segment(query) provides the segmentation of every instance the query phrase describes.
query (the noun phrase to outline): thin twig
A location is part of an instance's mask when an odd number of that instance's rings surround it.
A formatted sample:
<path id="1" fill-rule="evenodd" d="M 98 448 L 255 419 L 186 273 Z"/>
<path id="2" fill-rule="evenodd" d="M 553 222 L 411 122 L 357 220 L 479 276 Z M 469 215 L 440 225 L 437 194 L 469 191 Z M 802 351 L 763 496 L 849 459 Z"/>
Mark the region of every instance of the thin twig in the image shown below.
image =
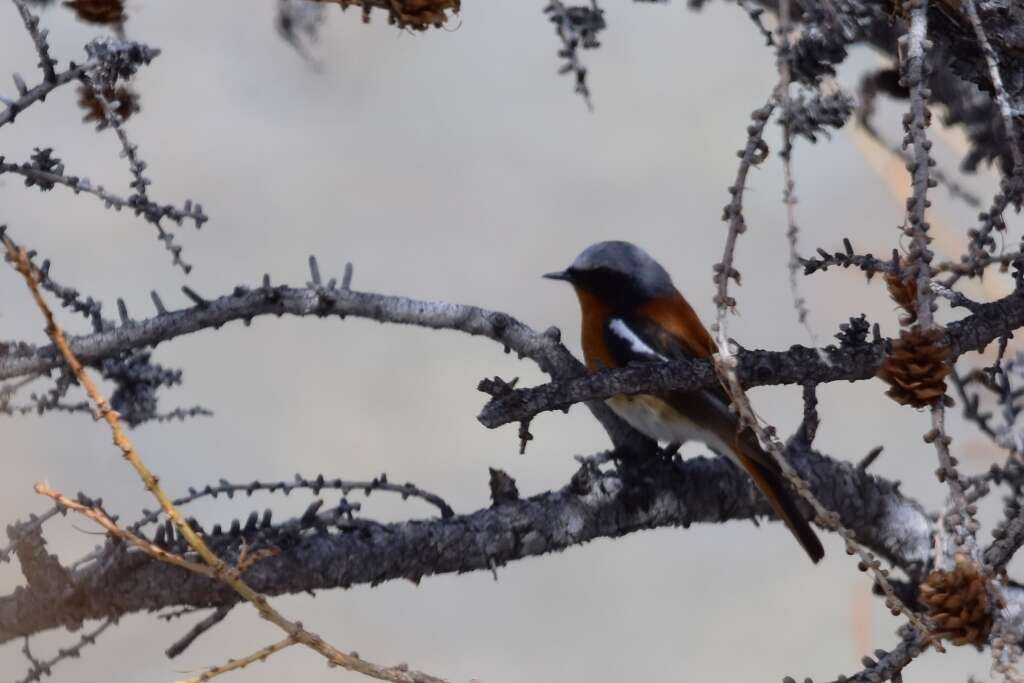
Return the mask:
<path id="1" fill-rule="evenodd" d="M 78 513 L 92 520 L 102 527 L 110 534 L 138 548 L 155 559 L 180 567 L 186 570 L 213 578 L 217 578 L 215 572 L 210 566 L 193 562 L 159 547 L 120 527 L 103 511 L 97 507 L 85 505 L 75 501 L 54 490 L 45 483 L 37 483 L 33 488 L 36 493 L 50 498 L 58 506 Z"/>
<path id="2" fill-rule="evenodd" d="M 879 650 L 874 651 L 875 658 L 866 656 L 861 659 L 861 663 L 865 668 L 861 671 L 848 677 L 843 676 L 833 683 L 877 683 L 881 681 L 899 681 L 901 672 L 917 657 L 926 651 L 929 643 L 927 638 L 914 631 L 909 631 L 903 641 L 891 651 Z"/>
<path id="3" fill-rule="evenodd" d="M 82 64 L 77 64 L 56 74 L 53 81 L 46 80 L 20 94 L 17 100 L 3 102 L 6 106 L 0 110 L 0 127 L 14 121 L 17 115 L 35 103 L 43 101 L 52 91 L 70 82 L 77 80 L 95 66 L 96 60 L 89 60 Z"/>
<path id="4" fill-rule="evenodd" d="M 108 191 L 102 185 L 94 186 L 88 179 L 72 175 L 67 175 L 35 168 L 29 163 L 18 164 L 5 162 L 0 156 L 0 174 L 9 173 L 20 175 L 44 187 L 58 184 L 70 188 L 75 194 L 82 193 L 90 194 L 101 200 L 106 208 L 134 210 L 144 215 L 162 215 L 179 224 L 186 219 L 191 220 L 200 226 L 208 219 L 200 205 L 188 201 L 182 209 L 171 205 L 160 205 L 150 200 L 140 201 L 138 197 L 126 198 Z"/>
<path id="5" fill-rule="evenodd" d="M 123 125 L 123 119 L 107 97 L 101 84 L 97 84 L 91 75 L 83 74 L 80 79 L 101 106 L 107 124 L 116 134 L 121 144 L 123 152 L 129 163 L 129 169 L 133 177 L 131 186 L 136 192 L 129 200 L 129 204 L 150 223 L 156 228 L 159 240 L 163 243 L 165 248 L 172 256 L 172 262 L 187 274 L 191 271 L 192 266 L 181 258 L 182 247 L 174 242 L 174 232 L 164 228 L 161 222 L 163 215 L 159 210 L 159 206 L 150 199 L 146 188 L 152 182 L 143 174 L 147 164 L 138 157 L 138 148 L 128 137 Z M 197 209 L 203 220 L 196 220 L 196 226 L 200 227 L 205 218 L 200 205 Z M 186 205 L 187 212 L 192 206 Z"/>
<path id="6" fill-rule="evenodd" d="M 208 669 L 198 676 L 180 680 L 175 683 L 202 683 L 220 675 L 241 669 L 251 664 L 264 661 L 270 656 L 297 643 L 296 638 L 290 636 L 283 640 L 259 650 L 245 657 L 235 660 L 230 660 L 225 664 Z"/>
<path id="7" fill-rule="evenodd" d="M 950 196 L 962 201 L 972 208 L 978 208 L 981 204 L 981 198 L 972 191 L 960 184 L 947 172 L 934 165 L 931 170 L 931 176 L 937 183 L 945 188 Z M 860 127 L 867 135 L 871 139 L 890 153 L 898 157 L 906 164 L 912 163 L 913 157 L 898 145 L 892 142 L 872 125 L 862 120 L 857 119 Z"/>
<path id="8" fill-rule="evenodd" d="M 739 284 L 740 274 L 733 265 L 736 240 L 747 229 L 743 213 L 743 198 L 750 169 L 764 161 L 768 154 L 768 148 L 762 137 L 765 126 L 775 108 L 778 95 L 778 86 L 773 91 L 766 104 L 753 111 L 751 115 L 752 122 L 747 129 L 748 138 L 745 147 L 738 152 L 740 159 L 734 184 L 728 188 L 732 198 L 723 210 L 723 218 L 729 225 L 722 260 L 713 267 L 716 290 L 714 301 L 717 307 L 717 320 L 714 330 L 725 329 L 726 315 L 735 305 L 735 300 L 728 294 L 729 280 L 736 280 Z"/>
<path id="9" fill-rule="evenodd" d="M 96 628 L 83 634 L 74 646 L 67 648 L 61 648 L 56 656 L 44 661 L 38 660 L 32 655 L 28 643 L 29 639 L 26 635 L 23 652 L 32 665 L 24 678 L 20 679 L 17 683 L 33 683 L 41 680 L 45 677 L 52 675 L 52 669 L 60 662 L 65 659 L 79 657 L 83 648 L 95 643 L 96 638 L 113 625 L 117 623 L 117 619 L 111 618 L 105 620 Z"/>
<path id="10" fill-rule="evenodd" d="M 783 191 L 783 201 L 786 208 L 787 222 L 786 238 L 789 250 L 788 268 L 790 293 L 798 320 L 805 328 L 813 345 L 817 346 L 817 337 L 808 321 L 809 311 L 800 290 L 798 277 L 803 264 L 799 254 L 799 229 L 796 219 L 796 209 L 795 184 L 792 169 L 793 138 L 791 116 L 782 116 L 783 144 L 779 155 L 782 160 L 784 180 Z M 791 45 L 789 33 L 791 29 L 790 8 L 789 0 L 780 0 L 779 11 L 777 66 L 780 76 L 780 84 L 781 104 L 783 111 L 788 113 L 792 105 L 790 93 L 791 79 Z"/>
<path id="11" fill-rule="evenodd" d="M 328 479 L 321 475 L 307 479 L 297 474 L 292 481 L 261 482 L 257 480 L 247 483 L 232 483 L 222 479 L 217 485 L 208 485 L 199 490 L 191 489 L 188 495 L 176 499 L 172 502 L 177 507 L 188 504 L 204 497 L 214 497 L 224 495 L 231 499 L 237 492 L 250 496 L 257 491 L 290 493 L 293 489 L 307 489 L 316 494 L 325 489 L 341 491 L 344 496 L 353 491 L 361 491 L 368 495 L 378 490 L 401 494 L 403 498 L 413 497 L 421 499 L 438 508 L 443 519 L 454 515 L 454 511 L 440 496 L 424 490 L 411 483 L 399 484 L 391 483 L 384 474 L 369 481 L 357 481 L 338 479 Z M 160 517 L 162 509 L 154 511 L 144 511 L 143 517 L 128 528 L 136 530 L 147 524 L 157 521 Z"/>
<path id="12" fill-rule="evenodd" d="M 234 606 L 219 606 L 212 613 L 191 627 L 187 633 L 165 650 L 165 655 L 172 659 L 183 652 L 199 637 L 221 622 L 226 617 Z"/>
<path id="13" fill-rule="evenodd" d="M 56 64 L 49 52 L 49 46 L 46 39 L 47 35 L 46 29 L 39 29 L 39 18 L 33 15 L 23 0 L 13 0 L 27 31 L 32 39 L 40 59 L 39 65 L 43 72 L 45 81 L 50 84 L 56 84 L 57 76 L 54 68 Z"/>
<path id="14" fill-rule="evenodd" d="M 978 553 L 976 533 L 980 526 L 974 516 L 974 506 L 969 503 L 966 497 L 964 483 L 956 468 L 957 462 L 948 449 L 952 439 L 945 432 L 945 409 L 941 398 L 931 406 L 932 429 L 924 435 L 924 440 L 934 444 L 937 453 L 940 466 L 936 473 L 940 482 L 945 482 L 949 487 L 952 509 L 944 515 L 945 524 L 953 534 L 954 547 L 952 552 L 964 552 L 977 561 Z"/>

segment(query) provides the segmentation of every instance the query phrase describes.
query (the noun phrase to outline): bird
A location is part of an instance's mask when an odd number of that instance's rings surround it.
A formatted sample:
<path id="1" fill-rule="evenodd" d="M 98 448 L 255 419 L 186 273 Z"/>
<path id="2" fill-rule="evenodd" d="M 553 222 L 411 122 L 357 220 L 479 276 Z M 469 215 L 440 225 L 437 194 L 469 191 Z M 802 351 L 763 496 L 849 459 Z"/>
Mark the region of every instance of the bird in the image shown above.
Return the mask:
<path id="1" fill-rule="evenodd" d="M 687 359 L 710 359 L 718 348 L 693 308 L 675 286 L 668 272 L 643 249 L 626 241 L 603 241 L 587 247 L 566 270 L 546 274 L 542 277 L 571 283 L 578 297 L 582 314 L 581 335 L 583 354 L 589 371 Z M 815 564 L 825 555 L 820 540 L 799 509 L 777 462 L 760 446 L 755 435 L 730 410 L 730 399 L 721 386 L 716 386 L 693 391 L 676 390 L 654 394 L 616 395 L 606 400 L 612 410 L 634 428 L 656 441 L 674 444 L 697 440 L 733 461 L 746 472 Z"/>

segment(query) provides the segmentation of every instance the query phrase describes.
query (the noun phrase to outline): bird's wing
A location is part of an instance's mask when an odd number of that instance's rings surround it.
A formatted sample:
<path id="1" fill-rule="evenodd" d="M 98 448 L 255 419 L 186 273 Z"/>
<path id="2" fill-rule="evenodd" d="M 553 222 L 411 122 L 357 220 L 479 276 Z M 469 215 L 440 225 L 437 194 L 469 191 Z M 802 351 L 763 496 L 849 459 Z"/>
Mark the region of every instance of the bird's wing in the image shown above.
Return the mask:
<path id="1" fill-rule="evenodd" d="M 729 449 L 729 454 L 748 473 L 767 499 L 775 512 L 787 525 L 815 563 L 825 554 L 816 534 L 801 514 L 776 462 L 759 445 L 756 438 L 749 430 L 741 429 L 739 421 L 729 408 L 730 400 L 721 386 L 716 386 L 694 391 L 674 391 L 658 394 L 660 399 L 695 423 L 714 433 Z M 691 325 L 685 325 L 689 333 L 686 337 L 673 333 L 671 326 L 644 316 L 610 318 L 606 328 L 607 349 L 618 366 L 640 363 L 652 363 L 683 359 L 708 357 L 716 348 L 698 319 L 696 329 Z"/>
<path id="2" fill-rule="evenodd" d="M 661 346 L 674 357 L 710 358 L 717 350 L 715 343 L 696 313 L 682 295 L 677 292 L 674 295 L 655 299 L 637 309 L 634 324 L 642 327 L 646 323 L 654 323 L 651 337 L 656 346 Z"/>
<path id="3" fill-rule="evenodd" d="M 656 320 L 644 315 L 609 318 L 605 335 L 608 349 L 617 366 L 626 366 L 639 363 L 647 363 L 710 357 L 716 350 L 715 345 L 699 320 L 694 317 L 695 327 L 691 324 L 665 324 L 662 319 Z M 730 401 L 724 390 L 716 385 L 697 392 L 671 392 L 693 399 L 692 394 L 706 394 L 727 411 Z"/>

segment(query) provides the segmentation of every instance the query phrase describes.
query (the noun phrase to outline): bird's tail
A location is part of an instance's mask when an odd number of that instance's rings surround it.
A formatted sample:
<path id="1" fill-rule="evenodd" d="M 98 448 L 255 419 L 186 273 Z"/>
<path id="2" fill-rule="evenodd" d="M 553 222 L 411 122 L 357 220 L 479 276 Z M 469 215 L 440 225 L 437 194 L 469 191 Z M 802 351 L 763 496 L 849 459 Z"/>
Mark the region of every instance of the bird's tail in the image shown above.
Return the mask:
<path id="1" fill-rule="evenodd" d="M 735 454 L 760 490 L 765 496 L 776 515 L 786 524 L 813 562 L 817 563 L 824 555 L 824 549 L 818 537 L 807 520 L 803 516 L 795 503 L 794 495 L 789 488 L 780 470 L 764 463 L 772 463 L 771 456 L 763 451 L 753 438 L 741 438 L 752 436 L 744 433 L 738 440 L 740 446 Z"/>

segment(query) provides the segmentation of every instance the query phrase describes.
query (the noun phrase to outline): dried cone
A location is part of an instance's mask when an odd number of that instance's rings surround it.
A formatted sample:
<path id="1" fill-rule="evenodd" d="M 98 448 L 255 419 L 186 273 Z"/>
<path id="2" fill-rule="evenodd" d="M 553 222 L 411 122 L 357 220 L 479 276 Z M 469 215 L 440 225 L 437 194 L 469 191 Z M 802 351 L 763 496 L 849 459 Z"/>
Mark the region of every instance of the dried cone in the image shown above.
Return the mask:
<path id="1" fill-rule="evenodd" d="M 123 120 L 127 120 L 130 116 L 140 110 L 139 95 L 126 86 L 120 86 L 116 88 L 109 88 L 104 91 L 104 95 L 108 102 L 116 103 L 114 110 Z M 101 102 L 96 97 L 92 90 L 86 86 L 80 86 L 78 90 L 79 99 L 78 103 L 80 108 L 84 110 L 83 122 L 95 122 L 98 130 L 105 129 L 108 125 Z"/>
<path id="2" fill-rule="evenodd" d="M 986 642 L 992 626 L 992 616 L 989 610 L 989 598 L 987 590 L 987 580 L 976 564 L 964 555 L 958 553 L 955 558 L 955 568 L 951 571 L 933 571 L 920 586 L 920 602 L 927 607 L 929 615 L 935 625 L 933 635 L 952 641 L 956 645 L 970 644 L 980 646 Z"/>
<path id="3" fill-rule="evenodd" d="M 917 286 L 914 278 L 902 279 L 899 274 L 885 273 L 884 279 L 889 295 L 903 310 L 904 314 L 900 319 L 901 325 L 908 326 L 914 324 L 917 320 Z M 901 264 L 904 268 L 908 264 L 905 258 Z"/>
<path id="4" fill-rule="evenodd" d="M 878 377 L 890 385 L 887 395 L 900 404 L 922 408 L 928 406 L 945 395 L 946 389 L 945 377 L 949 374 L 950 368 L 947 361 L 949 350 L 943 343 L 943 333 L 939 328 L 922 329 L 916 325 L 908 330 L 902 330 L 898 339 L 893 342 L 891 353 L 884 359 L 878 372 Z"/>
<path id="5" fill-rule="evenodd" d="M 390 0 L 390 18 L 400 26 L 423 30 L 431 26 L 440 27 L 447 21 L 447 10 L 458 13 L 460 9 L 460 0 Z"/>
<path id="6" fill-rule="evenodd" d="M 126 19 L 123 0 L 66 0 L 63 4 L 73 10 L 81 21 L 103 25 L 120 24 Z"/>

